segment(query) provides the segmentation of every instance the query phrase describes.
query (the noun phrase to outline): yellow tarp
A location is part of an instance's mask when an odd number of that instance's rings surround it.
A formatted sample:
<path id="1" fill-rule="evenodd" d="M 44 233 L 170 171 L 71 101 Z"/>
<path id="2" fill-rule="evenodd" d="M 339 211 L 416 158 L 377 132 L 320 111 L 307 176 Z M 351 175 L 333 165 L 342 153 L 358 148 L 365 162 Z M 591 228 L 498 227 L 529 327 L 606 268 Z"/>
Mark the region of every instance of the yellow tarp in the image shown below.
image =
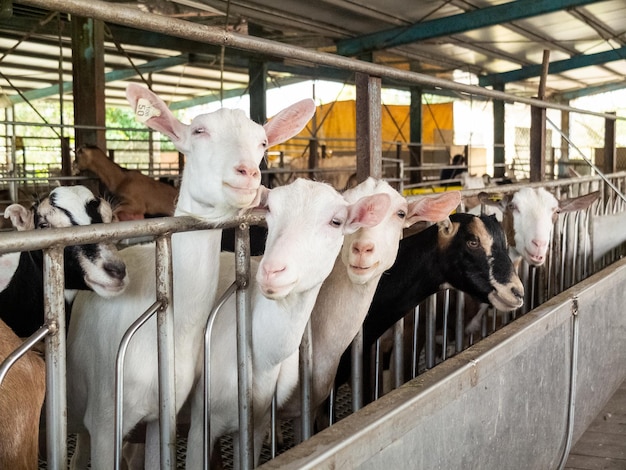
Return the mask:
<path id="1" fill-rule="evenodd" d="M 317 127 L 317 136 L 321 144 L 325 144 L 330 151 L 353 151 L 355 147 L 356 125 L 356 101 L 337 101 L 317 107 L 315 118 Z M 422 114 L 422 143 L 427 144 L 434 144 L 440 131 L 451 134 L 453 127 L 453 104 L 449 103 L 439 104 L 423 105 Z M 382 110 L 382 142 L 409 142 L 410 136 L 409 113 L 409 105 L 383 105 Z M 275 150 L 294 151 L 298 148 L 302 151 L 303 140 L 288 141 L 285 145 L 278 146 Z M 308 138 L 312 136 L 313 123 L 309 123 L 299 136 Z"/>

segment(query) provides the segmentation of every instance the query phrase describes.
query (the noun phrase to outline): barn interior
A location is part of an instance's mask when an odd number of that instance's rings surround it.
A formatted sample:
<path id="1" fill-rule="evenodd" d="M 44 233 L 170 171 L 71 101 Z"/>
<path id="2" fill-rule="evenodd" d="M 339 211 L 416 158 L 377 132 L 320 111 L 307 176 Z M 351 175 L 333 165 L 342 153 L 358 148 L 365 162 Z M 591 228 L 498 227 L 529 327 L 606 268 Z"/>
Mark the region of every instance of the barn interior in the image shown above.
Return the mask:
<path id="1" fill-rule="evenodd" d="M 179 187 L 186 159 L 165 136 L 135 121 L 125 94 L 129 82 L 153 89 L 182 122 L 222 106 L 243 108 L 252 120 L 263 124 L 279 110 L 303 97 L 316 100 L 316 116 L 296 137 L 271 149 L 263 163 L 263 183 L 270 188 L 285 185 L 300 177 L 329 182 L 340 191 L 371 176 L 384 178 L 407 198 L 461 188 L 464 199 L 459 211 L 469 210 L 468 200 L 483 191 L 501 195 L 504 182 L 511 193 L 523 187 L 546 187 L 562 198 L 600 190 L 602 199 L 580 216 L 562 216 L 557 223 L 545 267 L 521 264 L 520 275 L 526 287 L 525 306 L 510 316 L 491 313 L 483 320 L 478 348 L 471 349 L 477 339 L 436 337 L 434 323 L 428 325 L 431 349 L 413 363 L 413 396 L 393 374 L 407 365 L 396 364 L 375 376 L 396 391 L 385 394 L 370 414 L 359 414 L 344 394 L 338 404 L 340 422 L 290 451 L 264 450 L 263 468 L 318 468 L 343 462 L 347 467 L 379 468 L 385 460 L 400 469 L 417 459 L 396 447 L 423 442 L 426 449 L 439 446 L 446 434 L 421 423 L 432 414 L 443 422 L 469 407 L 487 413 L 489 399 L 516 400 L 508 392 L 486 398 L 472 395 L 478 383 L 486 389 L 499 382 L 524 386 L 493 351 L 484 357 L 475 355 L 493 345 L 510 354 L 513 363 L 529 370 L 551 353 L 568 365 L 537 370 L 524 402 L 543 399 L 537 377 L 555 376 L 558 383 L 547 394 L 545 409 L 555 410 L 554 428 L 566 428 L 563 447 L 551 426 L 528 441 L 528 448 L 542 441 L 554 444 L 554 450 L 536 458 L 534 468 L 562 468 L 571 448 L 626 377 L 622 332 L 625 320 L 618 312 L 620 287 L 623 291 L 623 237 L 605 242 L 612 248 L 598 261 L 589 248 L 603 237 L 592 231 L 584 242 L 577 237 L 591 226 L 610 227 L 602 217 L 623 214 L 626 161 L 626 4 L 621 0 L 501 0 L 412 2 L 381 0 L 266 1 L 180 0 L 85 1 L 77 0 L 0 0 L 0 127 L 0 203 L 28 203 L 58 185 L 84 184 L 98 194 L 108 191 L 92 170 L 77 170 L 77 153 L 86 146 L 98 146 L 114 163 Z M 481 439 L 463 434 L 463 426 L 449 434 L 466 440 L 459 457 L 421 456 L 421 467 L 456 464 L 470 468 L 504 468 L 512 459 L 468 457 L 466 450 Z M 167 229 L 180 230 L 176 222 L 157 228 L 147 219 L 122 230 L 104 229 L 98 233 L 123 242 L 161 236 Z M 448 288 L 421 304 L 422 320 L 443 309 L 452 316 L 457 290 Z M 50 442 L 40 468 L 66 468 L 67 442 Z M 464 155 L 467 178 L 442 182 L 441 174 L 458 154 Z M 514 409 L 508 416 L 526 436 L 538 419 L 535 413 Z M 557 345 L 574 343 L 581 330 L 586 342 L 578 340 L 589 359 L 579 359 L 577 346 L 562 352 Z M 0 241 L 1 253 L 25 249 L 15 238 Z M 394 426 L 391 410 L 395 399 L 409 410 Z M 515 437 L 490 439 L 489 449 L 514 445 Z M 598 328 L 589 317 L 605 308 L 611 315 Z M 518 359 L 524 340 L 536 349 L 530 359 Z M 547 342 L 541 344 L 507 335 L 523 331 Z M 413 424 L 410 417 L 421 406 L 429 411 Z M 569 316 L 580 304 L 583 327 Z M 404 332 L 420 321 L 415 314 L 405 320 Z M 567 389 L 570 409 L 558 408 Z M 487 367 L 503 371 L 500 377 L 487 376 Z M 588 398 L 603 380 L 602 394 Z M 580 369 L 578 381 L 564 371 Z M 161 468 L 184 468 L 179 460 Z M 594 350 L 603 335 L 612 340 Z M 10 238 L 14 234 L 8 220 L 4 228 Z M 592 276 L 611 278 L 608 286 Z M 594 298 L 593 289 L 607 293 Z"/>

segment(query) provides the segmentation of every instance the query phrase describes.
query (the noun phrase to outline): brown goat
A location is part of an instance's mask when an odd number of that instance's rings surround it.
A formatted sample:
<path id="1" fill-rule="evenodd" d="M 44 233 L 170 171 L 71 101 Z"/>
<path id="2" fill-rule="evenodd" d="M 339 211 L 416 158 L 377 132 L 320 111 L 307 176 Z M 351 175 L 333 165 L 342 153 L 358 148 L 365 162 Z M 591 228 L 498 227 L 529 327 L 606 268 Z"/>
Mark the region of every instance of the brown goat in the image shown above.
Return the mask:
<path id="1" fill-rule="evenodd" d="M 87 170 L 95 173 L 112 194 L 119 198 L 120 202 L 114 209 L 114 214 L 120 220 L 128 220 L 143 219 L 146 215 L 157 216 L 169 216 L 174 214 L 175 204 L 178 193 L 177 189 L 168 184 L 157 181 L 136 170 L 125 169 L 109 159 L 103 150 L 96 146 L 85 145 L 76 150 L 76 165 L 79 170 Z"/>
<path id="2" fill-rule="evenodd" d="M 0 387 L 0 469 L 29 470 L 38 468 L 39 434 L 40 417 L 45 395 L 45 365 L 41 357 L 33 351 L 29 351 L 12 366 L 5 377 Z M 0 319 L 0 361 L 4 361 L 8 355 L 22 344 L 22 340 Z"/>

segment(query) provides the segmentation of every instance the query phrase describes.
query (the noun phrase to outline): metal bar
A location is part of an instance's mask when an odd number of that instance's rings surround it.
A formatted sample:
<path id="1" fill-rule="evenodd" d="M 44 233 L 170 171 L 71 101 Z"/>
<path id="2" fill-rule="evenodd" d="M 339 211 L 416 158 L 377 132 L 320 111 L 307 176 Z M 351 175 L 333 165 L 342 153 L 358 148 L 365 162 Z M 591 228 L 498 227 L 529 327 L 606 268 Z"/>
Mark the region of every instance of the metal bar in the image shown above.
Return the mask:
<path id="1" fill-rule="evenodd" d="M 0 388 L 7 373 L 14 364 L 40 341 L 47 335 L 51 333 L 51 329 L 48 325 L 44 325 L 34 333 L 9 355 L 0 364 Z"/>
<path id="2" fill-rule="evenodd" d="M 427 370 L 435 366 L 435 346 L 436 302 L 436 295 L 431 295 L 427 301 L 426 306 L 426 318 L 425 331 L 426 335 L 425 346 L 425 360 Z"/>
<path id="3" fill-rule="evenodd" d="M 393 326 L 394 344 L 393 348 L 394 366 L 394 387 L 396 388 L 404 383 L 404 345 L 403 341 L 404 335 L 404 318 L 402 318 Z"/>
<path id="4" fill-rule="evenodd" d="M 160 435 L 160 458 L 161 470 L 172 469 L 176 467 L 176 415 L 177 411 L 176 400 L 175 365 L 174 322 L 173 287 L 173 277 L 171 243 L 171 236 L 167 234 L 156 239 L 156 284 L 157 300 L 161 306 L 157 312 L 157 323 L 159 374 L 159 413 Z"/>
<path id="5" fill-rule="evenodd" d="M 419 305 L 414 308 L 413 315 L 413 322 L 412 345 L 412 355 L 411 374 L 411 378 L 417 377 L 420 351 L 418 349 L 418 333 L 419 325 L 420 307 Z"/>
<path id="6" fill-rule="evenodd" d="M 208 470 L 210 465 L 211 458 L 210 454 L 213 449 L 209 448 L 210 437 L 211 391 L 210 385 L 211 381 L 211 364 L 210 360 L 211 338 L 213 327 L 217 314 L 224 304 L 236 291 L 237 287 L 237 283 L 233 282 L 223 295 L 218 299 L 210 313 L 204 330 L 203 369 L 204 401 L 203 414 L 203 448 L 206 450 L 203 453 L 203 469 Z"/>
<path id="7" fill-rule="evenodd" d="M 572 444 L 574 428 L 577 377 L 579 345 L 579 327 L 578 300 L 575 296 L 572 300 L 572 329 L 570 371 L 570 380 L 568 394 L 567 427 L 566 434 L 566 441 L 558 469 L 563 470 L 565 466 Z"/>
<path id="8" fill-rule="evenodd" d="M 43 266 L 44 298 L 44 318 L 50 330 L 50 334 L 46 336 L 46 349 L 45 353 L 46 373 L 46 420 L 47 464 L 50 469 L 65 469 L 67 465 L 67 439 L 66 364 L 66 333 L 64 283 L 64 246 L 56 246 L 44 251 Z"/>
<path id="9" fill-rule="evenodd" d="M 141 236 L 157 236 L 172 232 L 203 230 L 235 227 L 242 223 L 259 224 L 264 221 L 264 217 L 256 215 L 245 215 L 217 224 L 208 222 L 200 218 L 191 216 L 184 216 L 153 218 L 136 221 L 130 221 L 61 228 L 49 228 L 42 230 L 3 232 L 0 247 L 0 254 L 19 251 L 29 251 L 48 248 L 60 244 L 66 246 L 117 241 L 123 239 Z"/>
<path id="10" fill-rule="evenodd" d="M 306 325 L 300 346 L 299 352 L 300 368 L 299 366 L 300 376 L 301 412 L 301 423 L 302 441 L 310 438 L 313 432 L 312 399 L 312 335 L 310 319 Z"/>
<path id="11" fill-rule="evenodd" d="M 363 347 L 363 331 L 361 327 L 351 344 L 351 378 L 352 400 L 352 411 L 355 412 L 359 410 L 363 405 L 363 376 L 369 376 L 369 371 L 363 371 L 363 353 L 371 354 L 371 351 L 364 352 Z"/>
<path id="12" fill-rule="evenodd" d="M 276 57 L 287 58 L 294 61 L 303 61 L 370 75 L 394 79 L 407 84 L 415 84 L 437 88 L 442 88 L 490 98 L 513 102 L 518 102 L 545 108 L 565 110 L 612 119 L 616 119 L 615 115 L 600 113 L 574 108 L 558 103 L 550 103 L 540 100 L 517 96 L 473 85 L 468 85 L 415 72 L 411 72 L 369 62 L 352 59 L 329 53 L 320 52 L 247 35 L 226 31 L 222 28 L 203 25 L 180 19 L 148 13 L 132 7 L 95 0 L 88 2 L 81 0 L 23 0 L 23 4 L 50 10 L 62 11 L 74 15 L 98 19 L 108 22 L 160 33 L 175 37 L 254 52 Z"/>
<path id="13" fill-rule="evenodd" d="M 114 426 L 115 432 L 115 445 L 114 450 L 115 470 L 121 469 L 121 460 L 122 456 L 121 452 L 123 436 L 123 403 L 124 385 L 123 381 L 124 369 L 124 362 L 130 341 L 134 335 L 162 306 L 159 301 L 155 301 L 126 331 L 120 343 L 116 359 L 115 384 Z"/>
<path id="14" fill-rule="evenodd" d="M 252 375 L 253 368 L 252 359 L 252 333 L 251 300 L 249 295 L 250 271 L 249 225 L 242 223 L 235 229 L 236 263 L 236 274 L 237 290 L 236 294 L 237 316 L 237 347 L 238 369 L 239 415 L 239 435 L 240 469 L 252 469 L 254 465 L 253 414 Z"/>

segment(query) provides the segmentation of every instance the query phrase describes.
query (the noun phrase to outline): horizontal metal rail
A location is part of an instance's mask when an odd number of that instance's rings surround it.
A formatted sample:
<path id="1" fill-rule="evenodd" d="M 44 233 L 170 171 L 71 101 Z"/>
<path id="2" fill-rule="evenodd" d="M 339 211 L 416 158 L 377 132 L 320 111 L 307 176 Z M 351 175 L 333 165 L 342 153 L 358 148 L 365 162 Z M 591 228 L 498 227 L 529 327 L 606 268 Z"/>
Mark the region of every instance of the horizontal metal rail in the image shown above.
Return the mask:
<path id="1" fill-rule="evenodd" d="M 354 72 L 359 72 L 373 76 L 390 78 L 403 83 L 442 88 L 463 93 L 512 102 L 523 103 L 541 108 L 555 109 L 596 116 L 611 120 L 624 119 L 609 113 L 599 113 L 571 107 L 566 105 L 536 99 L 517 96 L 498 91 L 443 79 L 415 72 L 404 71 L 399 69 L 331 54 L 237 33 L 229 32 L 217 27 L 209 27 L 180 19 L 147 13 L 138 9 L 96 0 L 88 2 L 81 0 L 23 0 L 24 4 L 45 9 L 65 12 L 79 16 L 86 17 L 199 42 L 207 43 L 259 53 L 271 56 L 303 61 Z"/>

